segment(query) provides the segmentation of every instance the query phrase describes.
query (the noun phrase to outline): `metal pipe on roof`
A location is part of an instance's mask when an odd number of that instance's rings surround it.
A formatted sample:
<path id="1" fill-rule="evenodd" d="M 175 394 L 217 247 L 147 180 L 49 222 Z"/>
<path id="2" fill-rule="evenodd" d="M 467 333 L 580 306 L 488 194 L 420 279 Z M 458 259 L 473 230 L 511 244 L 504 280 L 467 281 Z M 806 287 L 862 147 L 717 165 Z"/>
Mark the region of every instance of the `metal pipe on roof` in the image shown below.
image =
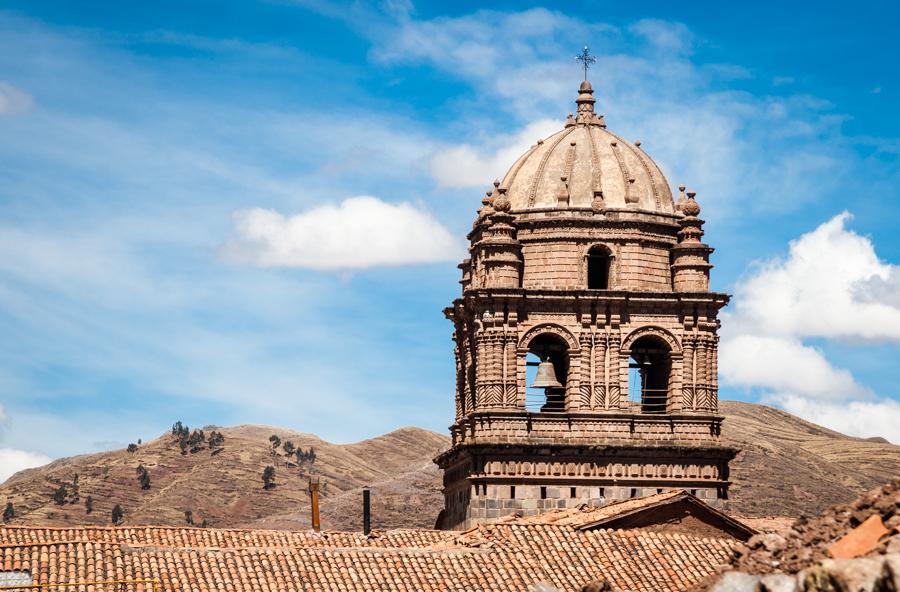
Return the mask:
<path id="1" fill-rule="evenodd" d="M 362 492 L 363 498 L 363 529 L 364 535 L 368 536 L 371 530 L 370 509 L 370 490 L 368 487 L 364 487 Z"/>

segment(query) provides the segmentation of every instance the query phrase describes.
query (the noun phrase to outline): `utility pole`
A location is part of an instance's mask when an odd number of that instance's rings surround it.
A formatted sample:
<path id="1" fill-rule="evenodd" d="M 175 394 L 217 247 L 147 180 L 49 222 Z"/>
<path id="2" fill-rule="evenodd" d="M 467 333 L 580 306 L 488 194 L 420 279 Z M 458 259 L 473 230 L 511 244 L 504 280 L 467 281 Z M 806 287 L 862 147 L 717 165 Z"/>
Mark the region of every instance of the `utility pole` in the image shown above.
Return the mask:
<path id="1" fill-rule="evenodd" d="M 311 497 L 311 517 L 312 527 L 315 532 L 320 532 L 320 527 L 319 502 L 318 496 L 319 492 L 319 477 L 314 478 L 310 477 L 308 490 Z"/>

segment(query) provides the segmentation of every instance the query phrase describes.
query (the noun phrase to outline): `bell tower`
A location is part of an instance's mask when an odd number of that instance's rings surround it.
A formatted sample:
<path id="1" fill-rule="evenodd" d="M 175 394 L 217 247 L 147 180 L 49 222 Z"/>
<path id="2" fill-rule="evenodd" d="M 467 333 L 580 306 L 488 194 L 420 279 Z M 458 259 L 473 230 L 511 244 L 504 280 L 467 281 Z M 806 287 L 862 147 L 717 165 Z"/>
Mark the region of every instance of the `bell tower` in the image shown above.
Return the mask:
<path id="1" fill-rule="evenodd" d="M 681 487 L 714 505 L 728 498 L 728 464 L 737 451 L 720 443 L 721 416 L 717 412 L 718 311 L 728 303 L 728 295 L 709 291 L 711 247 L 701 242 L 703 223 L 695 194 L 682 187 L 676 201 L 662 172 L 637 141 L 631 144 L 607 129 L 604 118 L 594 112 L 593 88 L 585 79 L 578 88 L 576 118 L 569 114 L 563 130 L 534 144 L 485 195 L 469 236 L 469 257 L 460 264 L 462 293 L 444 313 L 454 326 L 456 369 L 456 409 L 451 448 L 434 459 L 444 472 L 445 507 L 437 521 L 440 528 L 461 529 L 514 512 L 529 514 L 588 503 L 596 505 Z"/>

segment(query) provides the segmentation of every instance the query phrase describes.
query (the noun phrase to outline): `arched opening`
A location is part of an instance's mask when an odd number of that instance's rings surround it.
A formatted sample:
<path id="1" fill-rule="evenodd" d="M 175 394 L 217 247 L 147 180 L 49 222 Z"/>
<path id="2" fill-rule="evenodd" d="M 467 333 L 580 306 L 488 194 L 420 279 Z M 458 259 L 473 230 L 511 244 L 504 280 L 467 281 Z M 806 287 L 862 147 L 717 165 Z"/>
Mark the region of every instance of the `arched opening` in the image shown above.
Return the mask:
<path id="1" fill-rule="evenodd" d="M 527 411 L 536 412 L 565 412 L 565 388 L 567 379 L 569 363 L 568 347 L 563 339 L 553 334 L 542 334 L 537 336 L 529 343 L 526 358 L 526 390 L 525 405 Z M 548 377 L 550 382 L 555 381 L 559 386 L 532 386 L 536 384 L 548 384 Z M 547 361 L 551 364 L 541 369 L 540 364 Z"/>
<path id="2" fill-rule="evenodd" d="M 639 406 L 642 413 L 663 413 L 667 412 L 669 387 L 672 365 L 670 349 L 665 341 L 652 335 L 646 335 L 636 339 L 631 348 L 631 357 L 629 363 L 629 401 L 635 406 Z"/>
<path id="3" fill-rule="evenodd" d="M 587 285 L 588 289 L 599 289 L 604 290 L 609 288 L 609 281 L 611 257 L 608 251 L 604 248 L 598 245 L 593 247 L 588 251 L 587 260 Z"/>

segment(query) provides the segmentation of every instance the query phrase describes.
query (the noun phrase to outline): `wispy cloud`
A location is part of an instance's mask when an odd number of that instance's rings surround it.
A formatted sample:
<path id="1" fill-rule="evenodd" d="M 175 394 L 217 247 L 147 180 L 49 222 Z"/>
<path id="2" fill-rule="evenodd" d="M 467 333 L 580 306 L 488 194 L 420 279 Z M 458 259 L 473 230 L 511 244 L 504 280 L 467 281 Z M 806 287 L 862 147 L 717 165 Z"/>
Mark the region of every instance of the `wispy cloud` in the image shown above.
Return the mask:
<path id="1" fill-rule="evenodd" d="M 32 109 L 34 104 L 33 98 L 27 93 L 6 82 L 0 81 L 0 116 L 10 116 L 24 113 Z"/>
<path id="2" fill-rule="evenodd" d="M 566 105 L 572 105 L 576 89 L 572 79 L 577 66 L 570 57 L 572 38 L 592 39 L 599 60 L 591 72 L 600 111 L 606 113 L 610 128 L 633 139 L 639 138 L 674 183 L 686 182 L 698 190 L 711 218 L 720 221 L 739 207 L 745 211 L 792 211 L 820 196 L 824 175 L 835 189 L 857 161 L 839 129 L 842 119 L 828 102 L 804 95 L 756 95 L 723 88 L 723 81 L 754 76 L 738 64 L 702 64 L 691 55 L 695 37 L 683 23 L 646 19 L 623 29 L 538 8 L 514 13 L 481 12 L 461 17 L 398 21 L 392 33 L 375 36 L 372 56 L 377 62 L 391 64 L 429 64 L 471 84 L 477 91 L 471 109 L 479 112 L 498 129 L 517 121 L 522 134 L 550 118 L 561 128 Z M 481 148 L 470 140 L 441 152 L 441 166 L 431 168 L 441 182 L 446 183 L 445 170 L 483 172 L 472 166 L 474 155 L 492 154 L 492 134 L 504 135 L 500 130 L 487 128 Z M 518 35 L 499 46 L 495 43 L 496 31 L 516 30 Z M 470 176 L 460 175 L 459 186 Z M 487 116 L 501 112 L 507 117 Z"/>

